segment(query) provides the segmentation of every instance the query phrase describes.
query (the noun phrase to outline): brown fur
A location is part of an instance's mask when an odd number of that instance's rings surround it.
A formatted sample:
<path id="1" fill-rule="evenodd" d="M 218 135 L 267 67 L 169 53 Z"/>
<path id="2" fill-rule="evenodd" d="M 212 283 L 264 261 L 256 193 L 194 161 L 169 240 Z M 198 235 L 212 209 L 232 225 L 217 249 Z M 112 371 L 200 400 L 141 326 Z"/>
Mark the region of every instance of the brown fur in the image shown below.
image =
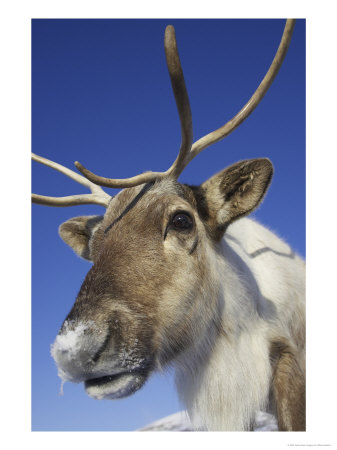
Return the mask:
<path id="1" fill-rule="evenodd" d="M 85 217 L 76 217 L 71 219 L 64 223 L 60 226 L 59 231 L 63 240 L 71 247 L 75 250 L 77 254 L 78 254 L 85 259 L 90 260 L 90 256 L 89 243 L 91 238 L 93 234 L 93 231 L 98 224 L 103 220 L 103 216 L 87 216 Z"/>
<path id="2" fill-rule="evenodd" d="M 240 162 L 220 172 L 199 187 L 190 187 L 174 181 L 152 183 L 123 190 L 110 202 L 104 217 L 75 217 L 60 226 L 61 237 L 81 256 L 91 260 L 94 264 L 86 277 L 73 307 L 66 320 L 70 321 L 94 319 L 96 323 L 100 323 L 107 334 L 117 342 L 123 340 L 131 345 L 133 339 L 143 342 L 144 356 L 152 363 L 153 355 L 161 348 L 160 356 L 161 364 L 169 362 L 190 344 L 189 310 L 194 308 L 192 292 L 190 301 L 185 303 L 185 311 L 181 311 L 178 318 L 171 304 L 172 320 L 158 312 L 160 298 L 165 290 L 171 289 L 182 270 L 190 271 L 201 280 L 205 279 L 205 267 L 201 261 L 193 265 L 193 258 L 198 259 L 198 251 L 203 242 L 196 224 L 193 231 L 187 233 L 172 231 L 169 226 L 171 213 L 180 209 L 188 211 L 194 221 L 201 220 L 209 237 L 216 240 L 222 235 L 227 225 L 238 215 L 244 214 L 246 208 L 252 209 L 258 204 L 269 184 L 272 171 L 270 161 L 264 159 Z M 162 249 L 168 231 L 176 249 L 181 249 L 182 253 L 175 254 L 172 261 Z M 224 221 L 219 223 L 218 210 L 226 207 L 230 213 L 225 216 Z M 115 324 L 117 313 L 129 334 L 122 332 Z M 157 333 L 158 328 L 165 331 Z"/>
<path id="3" fill-rule="evenodd" d="M 161 364 L 167 363 L 185 348 L 189 343 L 189 325 L 186 321 L 187 314 L 174 324 L 175 332 L 167 330 L 165 343 L 161 334 L 156 332 L 159 327 L 158 301 L 163 291 L 174 284 L 172 280 L 179 269 L 178 260 L 169 262 L 163 252 L 163 236 L 169 220 L 169 212 L 175 204 L 185 203 L 184 209 L 190 208 L 193 215 L 195 206 L 195 198 L 189 188 L 173 182 L 172 194 L 163 197 L 151 191 L 151 185 L 147 190 L 142 187 L 126 189 L 113 199 L 107 212 L 93 236 L 85 230 L 90 226 L 98 223 L 91 220 L 88 224 L 85 217 L 72 219 L 60 227 L 60 234 L 69 245 L 82 256 L 87 255 L 82 248 L 84 237 L 91 236 L 90 246 L 87 238 L 86 243 L 90 248 L 90 258 L 94 264 L 84 281 L 73 308 L 67 317 L 67 321 L 87 320 L 94 319 L 96 323 L 104 323 L 104 329 L 113 325 L 111 334 L 118 349 L 121 341 L 131 346 L 134 339 L 142 343 L 143 355 L 152 366 L 155 352 L 161 347 Z M 178 233 L 175 237 L 179 242 L 180 248 L 185 249 L 191 259 L 195 256 L 190 252 L 198 241 L 197 230 L 190 234 Z M 122 330 L 115 326 L 116 314 L 124 325 Z M 121 307 L 130 310 L 130 315 L 122 311 L 117 311 Z M 71 230 L 73 232 L 72 239 L 68 238 Z M 100 357 L 106 356 L 102 350 Z"/>
<path id="4" fill-rule="evenodd" d="M 193 190 L 198 202 L 198 210 L 200 215 L 207 225 L 208 232 L 214 241 L 219 241 L 222 237 L 228 225 L 239 218 L 248 214 L 261 202 L 270 184 L 273 173 L 273 168 L 271 162 L 266 158 L 239 162 L 225 169 L 212 177 L 204 183 L 198 188 L 194 187 Z M 219 214 L 223 209 L 223 213 L 221 220 L 219 220 Z"/>
<path id="5" fill-rule="evenodd" d="M 270 352 L 271 359 L 273 366 L 272 393 L 275 403 L 279 429 L 281 431 L 306 431 L 306 426 L 305 388 L 305 383 L 304 374 L 297 359 L 295 350 L 283 340 L 272 341 Z"/>

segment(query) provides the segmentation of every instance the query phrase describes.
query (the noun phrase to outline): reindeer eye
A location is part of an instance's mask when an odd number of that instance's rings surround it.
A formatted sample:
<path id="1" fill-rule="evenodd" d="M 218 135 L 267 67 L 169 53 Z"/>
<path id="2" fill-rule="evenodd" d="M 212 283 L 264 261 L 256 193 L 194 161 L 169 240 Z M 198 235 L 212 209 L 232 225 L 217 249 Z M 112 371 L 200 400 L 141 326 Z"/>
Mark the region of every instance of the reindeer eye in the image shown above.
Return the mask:
<path id="1" fill-rule="evenodd" d="M 177 213 L 172 219 L 171 223 L 176 230 L 188 230 L 192 228 L 193 226 L 193 222 L 191 217 L 186 213 Z"/>

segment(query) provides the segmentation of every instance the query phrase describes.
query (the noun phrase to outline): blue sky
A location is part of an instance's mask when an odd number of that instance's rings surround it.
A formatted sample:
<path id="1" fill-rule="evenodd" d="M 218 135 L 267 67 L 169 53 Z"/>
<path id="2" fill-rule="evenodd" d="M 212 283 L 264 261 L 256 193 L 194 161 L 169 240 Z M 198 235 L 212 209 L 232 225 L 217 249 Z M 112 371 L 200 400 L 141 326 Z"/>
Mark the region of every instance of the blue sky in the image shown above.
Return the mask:
<path id="1" fill-rule="evenodd" d="M 32 148 L 34 152 L 72 168 L 75 159 L 101 175 L 119 178 L 128 177 L 147 170 L 166 170 L 175 158 L 180 144 L 180 127 L 165 63 L 163 40 L 165 26 L 170 23 L 174 25 L 192 109 L 195 140 L 224 123 L 237 113 L 254 91 L 269 67 L 280 40 L 284 25 L 284 20 L 32 20 Z M 58 237 L 58 225 L 72 216 L 100 214 L 105 210 L 97 206 L 80 206 L 69 208 L 51 208 L 33 204 L 32 223 L 32 321 L 32 429 L 36 431 L 82 431 L 133 430 L 182 408 L 175 393 L 172 374 L 154 376 L 143 389 L 130 398 L 117 401 L 96 401 L 86 396 L 82 385 L 65 384 L 63 396 L 59 396 L 60 382 L 49 349 L 62 322 L 72 305 L 90 264 L 78 258 Z M 285 239 L 297 251 L 305 257 L 305 20 L 299 20 L 296 24 L 291 45 L 281 70 L 262 102 L 249 118 L 227 138 L 202 152 L 183 173 L 179 180 L 187 183 L 199 184 L 217 171 L 241 159 L 268 157 L 274 163 L 275 175 L 265 200 L 254 216 Z M 34 163 L 32 175 L 33 193 L 58 196 L 86 192 L 85 188 L 46 167 Z"/>

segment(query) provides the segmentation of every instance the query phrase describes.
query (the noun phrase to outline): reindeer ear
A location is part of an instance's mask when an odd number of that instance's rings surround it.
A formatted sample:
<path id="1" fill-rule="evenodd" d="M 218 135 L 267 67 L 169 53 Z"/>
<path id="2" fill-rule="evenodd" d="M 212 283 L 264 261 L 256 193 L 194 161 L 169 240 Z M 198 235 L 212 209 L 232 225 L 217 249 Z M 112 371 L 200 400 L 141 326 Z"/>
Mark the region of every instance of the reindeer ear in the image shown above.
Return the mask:
<path id="1" fill-rule="evenodd" d="M 199 191 L 203 200 L 203 211 L 207 210 L 206 220 L 212 235 L 216 239 L 220 239 L 229 224 L 235 220 L 253 211 L 259 204 L 262 200 L 271 180 L 273 172 L 273 167 L 271 163 L 268 159 L 253 159 L 239 162 L 227 168 L 210 178 L 200 186 Z"/>
<path id="2" fill-rule="evenodd" d="M 89 242 L 92 237 L 97 229 L 100 223 L 103 219 L 103 216 L 82 216 L 73 218 L 61 224 L 59 228 L 59 233 L 64 242 L 70 246 L 78 255 L 87 260 L 91 260 L 90 253 Z"/>

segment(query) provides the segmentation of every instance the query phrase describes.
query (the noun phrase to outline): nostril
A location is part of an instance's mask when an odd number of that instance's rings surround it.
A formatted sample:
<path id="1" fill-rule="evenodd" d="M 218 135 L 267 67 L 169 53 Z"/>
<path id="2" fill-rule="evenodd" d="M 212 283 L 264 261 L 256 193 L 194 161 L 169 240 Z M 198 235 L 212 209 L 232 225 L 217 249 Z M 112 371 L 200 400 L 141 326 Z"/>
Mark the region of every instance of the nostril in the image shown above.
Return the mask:
<path id="1" fill-rule="evenodd" d="M 110 341 L 110 340 L 112 334 L 112 330 L 111 325 L 109 325 L 108 332 L 102 345 L 96 353 L 92 358 L 92 360 L 95 364 L 96 363 L 104 351 L 107 347 Z"/>

